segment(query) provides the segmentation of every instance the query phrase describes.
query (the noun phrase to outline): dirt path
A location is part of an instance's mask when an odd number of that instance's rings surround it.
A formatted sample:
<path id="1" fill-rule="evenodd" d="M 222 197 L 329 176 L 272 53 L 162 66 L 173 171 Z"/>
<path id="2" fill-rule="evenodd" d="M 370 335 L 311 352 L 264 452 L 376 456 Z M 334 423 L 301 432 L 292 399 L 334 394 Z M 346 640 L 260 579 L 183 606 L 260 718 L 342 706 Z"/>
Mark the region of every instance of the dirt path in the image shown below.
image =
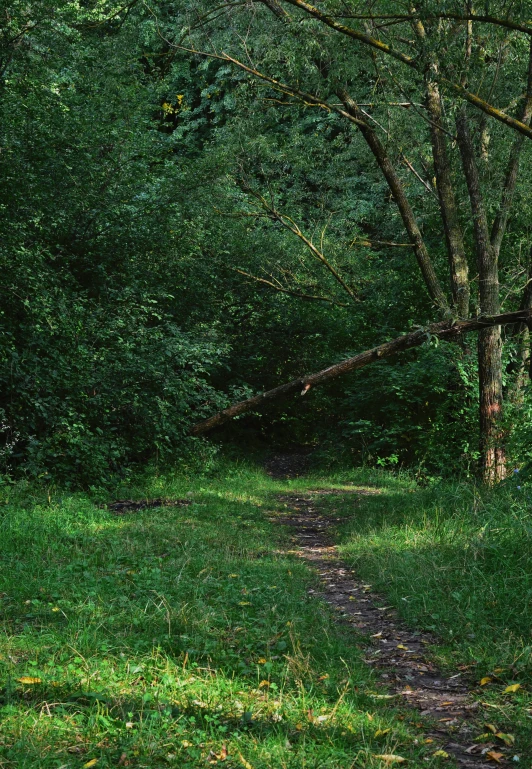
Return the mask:
<path id="1" fill-rule="evenodd" d="M 474 743 L 474 738 L 484 731 L 478 721 L 479 704 L 464 673 L 458 671 L 452 676 L 441 674 L 426 655 L 426 647 L 437 642 L 430 634 L 409 629 L 399 620 L 395 611 L 367 585 L 360 581 L 339 558 L 330 533 L 341 519 L 324 515 L 320 511 L 319 497 L 332 492 L 324 490 L 298 495 L 284 495 L 277 497 L 284 509 L 271 517 L 277 523 L 289 527 L 292 539 L 301 557 L 319 573 L 322 586 L 318 594 L 324 600 L 338 613 L 339 621 L 352 627 L 356 634 L 354 641 L 363 650 L 365 662 L 378 670 L 389 694 L 394 694 L 406 704 L 432 719 L 434 726 L 428 729 L 426 739 L 434 739 L 434 750 L 441 749 L 454 757 L 460 767 L 478 769 L 508 764 L 504 749 L 495 739 L 493 743 Z M 288 477 L 288 461 L 267 464 L 270 474 L 279 477 Z M 353 490 L 354 496 L 370 492 Z M 278 466 L 282 468 L 283 474 L 276 472 Z"/>

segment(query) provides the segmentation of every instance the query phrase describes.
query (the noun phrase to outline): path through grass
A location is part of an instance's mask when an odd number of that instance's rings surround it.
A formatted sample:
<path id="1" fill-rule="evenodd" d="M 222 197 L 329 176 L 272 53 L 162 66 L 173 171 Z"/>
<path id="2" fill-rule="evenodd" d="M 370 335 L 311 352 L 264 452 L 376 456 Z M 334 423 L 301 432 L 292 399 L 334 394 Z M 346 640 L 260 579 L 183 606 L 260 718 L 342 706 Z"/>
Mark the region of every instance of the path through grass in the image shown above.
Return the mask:
<path id="1" fill-rule="evenodd" d="M 335 768 L 384 765 L 375 756 L 394 752 L 411 760 L 412 766 L 426 766 L 432 750 L 418 738 L 422 730 L 386 701 L 355 646 L 332 621 L 329 611 L 306 592 L 316 584 L 314 574 L 294 556 L 282 551 L 283 532 L 269 525 L 264 511 L 273 505 L 272 494 L 299 484 L 273 482 L 260 470 L 222 465 L 215 477 L 191 480 L 158 478 L 135 494 L 190 499 L 190 506 L 150 509 L 120 517 L 98 508 L 82 495 L 48 500 L 31 499 L 28 491 L 13 492 L 1 513 L 2 581 L 0 587 L 2 614 L 0 660 L 0 767 L 27 767 L 203 767 L 212 764 L 248 769 Z"/>
<path id="2" fill-rule="evenodd" d="M 433 628 L 445 642 L 433 652 L 447 665 L 465 665 L 475 679 L 492 678 L 478 691 L 493 724 L 516 737 L 515 754 L 529 768 L 532 745 L 529 728 L 531 649 L 529 600 L 532 574 L 528 507 L 510 492 L 484 500 L 470 487 L 427 491 L 389 475 L 356 471 L 284 482 L 270 480 L 261 469 L 222 463 L 209 478 L 160 477 L 127 492 L 128 496 L 186 498 L 190 506 L 149 509 L 117 518 L 81 494 L 47 500 L 25 489 L 11 490 L 1 510 L 0 763 L 2 767 L 61 769 L 84 767 L 204 767 L 215 764 L 232 769 L 335 769 L 387 766 L 381 755 L 400 754 L 413 768 L 448 765 L 424 739 L 425 726 L 417 714 L 398 709 L 363 662 L 351 632 L 334 623 L 330 610 L 307 592 L 316 587 L 316 577 L 287 547 L 287 534 L 268 522 L 267 511 L 278 505 L 274 495 L 289 491 L 358 485 L 380 489 L 380 494 L 324 496 L 320 504 L 334 509 L 347 521 L 337 532 L 343 555 L 415 625 Z M 508 695 L 503 689 L 518 682 L 522 688 Z"/>

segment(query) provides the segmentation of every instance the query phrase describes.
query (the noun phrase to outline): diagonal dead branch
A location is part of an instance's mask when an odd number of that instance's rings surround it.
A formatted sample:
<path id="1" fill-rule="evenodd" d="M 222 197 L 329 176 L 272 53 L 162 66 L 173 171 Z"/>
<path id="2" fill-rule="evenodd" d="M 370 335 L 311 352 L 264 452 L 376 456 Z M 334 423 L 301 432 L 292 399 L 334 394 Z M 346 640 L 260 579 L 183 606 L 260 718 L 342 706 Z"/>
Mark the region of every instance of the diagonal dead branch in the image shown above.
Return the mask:
<path id="1" fill-rule="evenodd" d="M 193 426 L 190 431 L 192 435 L 201 435 L 241 414 L 251 411 L 276 398 L 299 391 L 306 393 L 312 387 L 364 367 L 370 364 L 409 349 L 420 346 L 433 336 L 439 339 L 458 339 L 462 334 L 503 324 L 512 324 L 525 322 L 532 317 L 532 308 L 494 316 L 460 321 L 446 320 L 404 335 L 347 359 L 314 374 L 303 376 L 270 390 L 238 403 Z"/>

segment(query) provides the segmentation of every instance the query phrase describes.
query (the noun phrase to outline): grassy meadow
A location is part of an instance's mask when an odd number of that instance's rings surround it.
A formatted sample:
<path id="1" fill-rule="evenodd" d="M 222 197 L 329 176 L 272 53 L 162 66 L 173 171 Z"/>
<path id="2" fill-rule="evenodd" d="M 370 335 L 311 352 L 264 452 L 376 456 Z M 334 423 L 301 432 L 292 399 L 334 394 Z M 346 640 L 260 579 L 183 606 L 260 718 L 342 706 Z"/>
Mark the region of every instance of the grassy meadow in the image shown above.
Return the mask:
<path id="1" fill-rule="evenodd" d="M 322 505 L 346 518 L 336 535 L 344 557 L 414 625 L 432 629 L 442 641 L 431 650 L 442 665 L 462 668 L 473 680 L 492 679 L 478 690 L 492 723 L 515 736 L 515 754 L 523 767 L 532 751 L 529 725 L 531 645 L 528 593 L 532 586 L 528 504 L 510 489 L 484 498 L 472 486 L 420 489 L 407 478 L 361 470 L 314 474 L 294 481 L 273 481 L 259 467 L 222 461 L 210 474 L 155 476 L 119 492 L 118 497 L 184 499 L 190 504 L 147 509 L 118 516 L 81 494 L 58 496 L 20 485 L 4 490 L 0 515 L 0 767 L 62 769 L 84 767 L 202 767 L 218 764 L 229 769 L 340 769 L 387 766 L 382 755 L 400 755 L 413 767 L 437 767 L 449 764 L 424 737 L 428 725 L 417 713 L 401 710 L 364 663 L 353 632 L 334 622 L 333 612 L 307 591 L 316 588 L 316 576 L 291 552 L 287 533 L 268 521 L 268 511 L 276 509 L 275 494 L 317 488 L 372 487 L 379 492 L 359 498 L 352 494 L 319 497 Z M 518 691 L 504 695 L 505 687 L 519 682 Z"/>

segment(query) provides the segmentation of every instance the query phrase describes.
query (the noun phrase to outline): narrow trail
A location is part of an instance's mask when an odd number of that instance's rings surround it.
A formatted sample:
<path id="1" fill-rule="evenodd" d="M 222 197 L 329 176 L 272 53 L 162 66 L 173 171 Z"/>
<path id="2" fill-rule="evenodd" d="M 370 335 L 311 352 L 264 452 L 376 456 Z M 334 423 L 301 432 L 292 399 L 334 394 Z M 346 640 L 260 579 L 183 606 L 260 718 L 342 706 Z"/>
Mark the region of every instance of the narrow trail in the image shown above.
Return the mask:
<path id="1" fill-rule="evenodd" d="M 284 494 L 277 497 L 284 509 L 271 515 L 271 521 L 289 528 L 292 542 L 300 556 L 317 571 L 321 579 L 321 590 L 309 591 L 328 603 L 338 615 L 338 621 L 355 630 L 354 642 L 363 652 L 364 661 L 378 671 L 389 695 L 431 719 L 433 725 L 428 727 L 426 739 L 434 739 L 434 750 L 442 749 L 454 758 L 459 766 L 465 769 L 491 769 L 498 764 L 507 766 L 507 759 L 499 743 L 478 743 L 473 740 L 483 729 L 477 720 L 479 705 L 464 672 L 458 671 L 451 676 L 440 673 L 426 653 L 426 647 L 438 642 L 430 633 L 410 629 L 399 619 L 396 612 L 368 585 L 362 582 L 339 557 L 331 535 L 336 525 L 345 519 L 325 515 L 320 510 L 319 498 L 326 494 L 353 493 L 353 505 L 363 494 L 378 493 L 355 489 L 351 492 L 317 489 L 303 494 Z M 277 457 L 268 463 L 266 469 L 273 478 L 295 477 L 304 473 L 306 459 L 299 454 L 292 471 L 289 458 Z"/>

